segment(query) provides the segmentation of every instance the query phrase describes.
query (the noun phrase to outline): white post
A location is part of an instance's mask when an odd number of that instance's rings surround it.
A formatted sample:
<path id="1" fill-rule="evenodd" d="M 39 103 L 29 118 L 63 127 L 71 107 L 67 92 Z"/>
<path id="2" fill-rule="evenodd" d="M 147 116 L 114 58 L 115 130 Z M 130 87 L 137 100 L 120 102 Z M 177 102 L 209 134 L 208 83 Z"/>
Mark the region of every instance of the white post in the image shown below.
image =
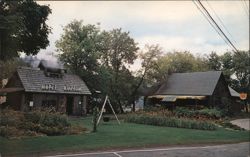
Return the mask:
<path id="1" fill-rule="evenodd" d="M 102 107 L 100 114 L 98 119 L 97 124 L 98 125 L 102 116 L 104 109 L 104 108 L 106 104 L 106 102 L 108 98 L 108 95 L 107 97 L 106 95 L 105 100 Z"/>
<path id="2" fill-rule="evenodd" d="M 114 111 L 114 110 L 108 98 L 108 102 L 112 110 L 112 111 L 114 114 L 116 118 L 116 119 L 120 125 L 120 122 Z"/>

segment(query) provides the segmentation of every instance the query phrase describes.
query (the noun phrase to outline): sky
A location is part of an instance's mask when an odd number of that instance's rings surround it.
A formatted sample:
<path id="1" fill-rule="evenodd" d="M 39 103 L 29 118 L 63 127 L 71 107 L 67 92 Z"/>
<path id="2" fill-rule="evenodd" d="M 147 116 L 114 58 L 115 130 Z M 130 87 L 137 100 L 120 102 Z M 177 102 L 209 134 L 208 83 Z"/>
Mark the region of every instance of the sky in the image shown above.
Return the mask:
<path id="1" fill-rule="evenodd" d="M 49 5 L 52 10 L 52 14 L 50 14 L 47 23 L 51 28 L 52 32 L 49 36 L 50 46 L 42 50 L 38 53 L 37 57 L 49 60 L 57 60 L 53 55 L 56 55 L 55 41 L 58 40 L 63 33 L 63 27 L 75 19 L 78 20 L 83 20 L 83 24 L 95 24 L 99 23 L 102 30 L 111 30 L 117 28 L 122 28 L 123 31 L 129 31 L 131 36 L 142 50 L 146 44 L 158 44 L 162 47 L 164 52 L 179 51 L 189 51 L 194 54 L 199 54 L 203 55 L 215 51 L 220 55 L 229 50 L 232 50 L 210 25 L 192 1 L 72 1 L 38 1 L 39 4 L 44 5 Z M 202 1 L 203 5 L 205 6 L 238 50 L 249 50 L 249 12 L 246 11 L 249 9 L 249 1 L 239 0 L 241 1 Z M 134 66 L 135 69 L 139 67 L 140 62 L 137 60 Z M 221 25 L 220 20 L 222 21 L 226 29 Z"/>

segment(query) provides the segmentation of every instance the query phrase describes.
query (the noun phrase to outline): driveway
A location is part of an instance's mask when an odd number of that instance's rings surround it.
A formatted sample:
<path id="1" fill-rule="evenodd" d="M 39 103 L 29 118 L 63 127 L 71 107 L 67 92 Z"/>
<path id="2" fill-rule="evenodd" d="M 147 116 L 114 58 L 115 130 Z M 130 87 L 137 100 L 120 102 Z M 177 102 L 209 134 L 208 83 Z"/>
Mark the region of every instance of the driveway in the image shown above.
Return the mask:
<path id="1" fill-rule="evenodd" d="M 239 119 L 231 121 L 231 123 L 238 126 L 247 130 L 250 130 L 250 119 Z"/>
<path id="2" fill-rule="evenodd" d="M 249 152 L 250 145 L 249 141 L 244 143 L 232 144 L 228 144 L 212 146 L 190 147 L 174 147 L 170 148 L 152 149 L 129 150 L 123 151 L 117 151 L 103 152 L 93 153 L 73 154 L 65 155 L 49 156 L 52 157 L 250 157 Z"/>

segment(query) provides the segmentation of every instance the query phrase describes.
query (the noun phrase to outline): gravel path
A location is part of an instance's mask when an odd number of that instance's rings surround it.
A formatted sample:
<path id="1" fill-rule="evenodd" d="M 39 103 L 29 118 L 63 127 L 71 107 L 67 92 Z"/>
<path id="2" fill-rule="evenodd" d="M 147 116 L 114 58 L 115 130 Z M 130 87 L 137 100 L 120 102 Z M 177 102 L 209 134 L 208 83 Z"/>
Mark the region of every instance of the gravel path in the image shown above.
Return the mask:
<path id="1" fill-rule="evenodd" d="M 231 123 L 238 126 L 247 130 L 250 130 L 250 119 L 239 119 L 231 121 Z"/>

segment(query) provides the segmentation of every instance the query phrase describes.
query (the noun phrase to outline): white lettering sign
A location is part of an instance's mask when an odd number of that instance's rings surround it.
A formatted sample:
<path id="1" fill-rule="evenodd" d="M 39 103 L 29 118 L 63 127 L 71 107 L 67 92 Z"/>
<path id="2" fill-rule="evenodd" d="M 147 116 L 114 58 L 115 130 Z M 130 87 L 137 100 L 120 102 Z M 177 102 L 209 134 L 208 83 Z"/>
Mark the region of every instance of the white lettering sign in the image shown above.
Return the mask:
<path id="1" fill-rule="evenodd" d="M 64 91 L 74 91 L 78 92 L 81 91 L 81 88 L 76 86 L 64 86 Z"/>
<path id="2" fill-rule="evenodd" d="M 43 90 L 55 91 L 56 89 L 56 85 L 52 84 L 43 84 L 41 88 Z"/>

